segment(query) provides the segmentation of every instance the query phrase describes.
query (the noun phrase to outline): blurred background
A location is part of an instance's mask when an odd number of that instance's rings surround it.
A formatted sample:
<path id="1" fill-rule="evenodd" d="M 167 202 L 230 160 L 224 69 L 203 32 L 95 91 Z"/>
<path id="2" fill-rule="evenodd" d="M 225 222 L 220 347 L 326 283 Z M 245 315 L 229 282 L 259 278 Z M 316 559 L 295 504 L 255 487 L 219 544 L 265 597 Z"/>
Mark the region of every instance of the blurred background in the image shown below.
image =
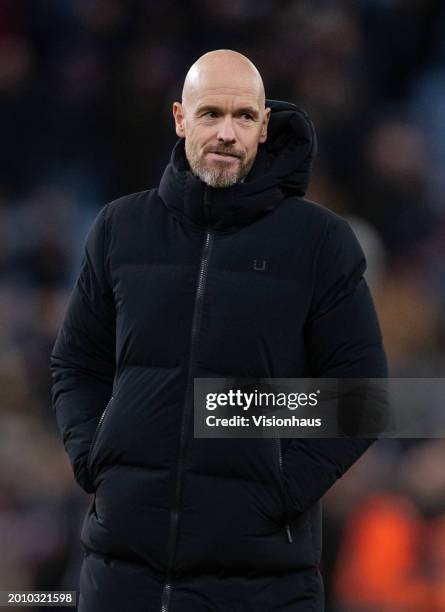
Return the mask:
<path id="1" fill-rule="evenodd" d="M 206 50 L 229 47 L 250 56 L 262 73 L 268 97 L 296 102 L 310 114 L 318 132 L 319 152 L 308 197 L 349 218 L 368 258 L 368 278 L 379 314 L 392 377 L 444 377 L 445 367 L 445 56 L 445 3 L 441 0 L 334 0 L 330 1 L 242 0 L 162 0 L 0 0 L 0 589 L 76 589 L 81 552 L 78 540 L 81 522 L 89 499 L 75 484 L 55 424 L 50 402 L 49 354 L 80 264 L 86 232 L 100 207 L 111 199 L 156 185 L 176 140 L 170 105 L 180 97 L 183 78 L 190 64 Z M 324 557 L 322 569 L 326 587 L 327 612 L 444 612 L 445 604 L 445 439 L 401 440 L 378 441 L 324 497 Z"/>

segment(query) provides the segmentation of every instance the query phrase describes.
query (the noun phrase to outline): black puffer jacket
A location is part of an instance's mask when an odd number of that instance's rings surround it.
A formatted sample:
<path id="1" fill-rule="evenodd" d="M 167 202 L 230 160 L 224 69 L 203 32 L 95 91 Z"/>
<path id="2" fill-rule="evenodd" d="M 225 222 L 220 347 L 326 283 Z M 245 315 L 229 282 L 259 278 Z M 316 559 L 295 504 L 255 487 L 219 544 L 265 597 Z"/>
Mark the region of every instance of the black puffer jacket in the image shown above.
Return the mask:
<path id="1" fill-rule="evenodd" d="M 320 497 L 366 449 L 370 441 L 347 439 L 282 439 L 281 444 L 271 439 L 193 439 L 192 399 L 193 377 L 385 377 L 386 365 L 374 308 L 364 279 L 365 259 L 347 222 L 318 205 L 302 199 L 307 186 L 315 144 L 312 125 L 304 113 L 289 103 L 270 102 L 272 110 L 267 144 L 261 146 L 248 180 L 226 189 L 211 189 L 189 173 L 182 140 L 177 144 L 158 188 L 124 197 L 102 208 L 88 237 L 83 265 L 52 354 L 53 400 L 58 424 L 79 485 L 95 495 L 84 521 L 81 538 L 86 554 L 81 573 L 79 610 L 91 612 L 218 612 L 222 611 L 283 612 L 322 610 L 322 589 L 318 569 L 321 554 Z"/>

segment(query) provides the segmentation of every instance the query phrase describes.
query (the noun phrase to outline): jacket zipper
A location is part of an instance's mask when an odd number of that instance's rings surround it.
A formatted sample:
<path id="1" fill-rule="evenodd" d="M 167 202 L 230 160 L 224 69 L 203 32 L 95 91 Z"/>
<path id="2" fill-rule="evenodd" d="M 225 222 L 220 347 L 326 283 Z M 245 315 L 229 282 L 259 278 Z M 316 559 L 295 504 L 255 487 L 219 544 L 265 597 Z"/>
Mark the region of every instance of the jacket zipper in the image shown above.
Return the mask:
<path id="1" fill-rule="evenodd" d="M 168 551 L 167 571 L 161 598 L 161 612 L 168 612 L 172 588 L 172 577 L 171 575 L 176 546 L 179 519 L 180 517 L 180 505 L 182 489 L 182 480 L 186 441 L 187 428 L 189 412 L 187 408 L 192 380 L 194 357 L 197 336 L 201 317 L 202 303 L 206 281 L 210 253 L 213 235 L 211 231 L 207 229 L 202 252 L 200 269 L 195 297 L 193 321 L 192 324 L 188 379 L 182 416 L 177 467 L 174 505 L 171 512 Z M 207 206 L 207 188 L 204 194 L 204 206 Z"/>
<path id="2" fill-rule="evenodd" d="M 87 461 L 87 470 L 90 475 L 91 473 L 91 462 L 94 449 L 95 448 L 99 433 L 101 429 L 107 413 L 109 409 L 114 398 L 113 394 L 109 400 L 106 406 L 101 415 L 95 430 L 90 446 Z"/>
<path id="3" fill-rule="evenodd" d="M 293 543 L 292 534 L 291 534 L 289 517 L 287 507 L 285 496 L 285 485 L 282 454 L 281 438 L 274 438 L 277 446 L 278 462 L 281 480 L 282 493 L 283 499 L 283 503 L 286 517 L 285 530 L 288 541 L 291 545 Z"/>

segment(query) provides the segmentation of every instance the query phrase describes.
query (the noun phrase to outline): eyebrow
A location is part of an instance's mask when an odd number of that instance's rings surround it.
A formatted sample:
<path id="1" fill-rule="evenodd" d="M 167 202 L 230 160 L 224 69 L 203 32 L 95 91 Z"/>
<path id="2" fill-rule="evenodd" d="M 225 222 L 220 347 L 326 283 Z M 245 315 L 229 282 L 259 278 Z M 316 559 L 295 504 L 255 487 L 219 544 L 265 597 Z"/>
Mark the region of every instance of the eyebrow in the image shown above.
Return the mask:
<path id="1" fill-rule="evenodd" d="M 222 111 L 218 106 L 212 105 L 204 105 L 196 108 L 196 114 L 198 115 L 204 112 L 215 112 L 217 113 Z M 254 107 L 250 106 L 245 106 L 237 109 L 236 114 L 242 114 L 247 113 L 252 115 L 256 119 L 258 119 L 259 113 Z"/>

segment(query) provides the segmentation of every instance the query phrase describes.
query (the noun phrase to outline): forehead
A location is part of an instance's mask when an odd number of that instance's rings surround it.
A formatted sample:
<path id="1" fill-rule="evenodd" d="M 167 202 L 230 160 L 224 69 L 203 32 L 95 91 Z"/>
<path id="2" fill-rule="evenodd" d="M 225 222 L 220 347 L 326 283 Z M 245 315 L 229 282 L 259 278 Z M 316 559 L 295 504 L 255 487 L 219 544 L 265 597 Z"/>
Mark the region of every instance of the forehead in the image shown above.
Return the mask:
<path id="1" fill-rule="evenodd" d="M 260 107 L 259 93 L 247 90 L 240 90 L 236 88 L 213 88 L 208 90 L 197 93 L 192 102 L 192 107 L 196 109 L 203 106 L 210 106 L 227 108 L 244 107 L 250 106 L 259 109 Z"/>

